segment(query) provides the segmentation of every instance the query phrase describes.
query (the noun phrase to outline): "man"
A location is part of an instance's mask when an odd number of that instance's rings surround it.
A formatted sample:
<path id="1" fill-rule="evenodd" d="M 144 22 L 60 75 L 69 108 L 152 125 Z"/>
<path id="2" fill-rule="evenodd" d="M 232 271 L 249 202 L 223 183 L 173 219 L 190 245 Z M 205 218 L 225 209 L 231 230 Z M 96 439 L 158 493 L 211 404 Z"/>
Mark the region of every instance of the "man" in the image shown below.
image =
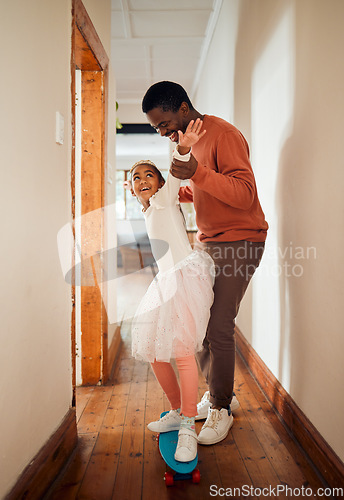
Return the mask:
<path id="1" fill-rule="evenodd" d="M 208 416 L 198 437 L 199 444 L 215 444 L 226 437 L 233 422 L 231 404 L 233 395 L 235 356 L 235 345 L 234 328 L 239 306 L 251 278 L 262 257 L 268 226 L 259 202 L 255 180 L 249 158 L 249 149 L 245 139 L 238 129 L 218 117 L 200 114 L 193 106 L 184 88 L 173 82 L 163 81 L 150 86 L 143 99 L 142 109 L 151 125 L 163 136 L 167 137 L 173 142 L 178 143 L 178 129 L 184 133 L 190 121 L 199 118 L 203 121 L 203 128 L 206 132 L 199 142 L 193 146 L 190 161 L 184 162 L 174 159 L 171 168 L 172 175 L 181 179 L 190 179 L 190 187 L 180 188 L 180 202 L 194 202 L 200 246 L 212 256 L 216 269 L 214 289 L 214 301 L 202 351 L 198 355 L 198 360 L 209 387 L 198 406 L 198 419 Z"/>

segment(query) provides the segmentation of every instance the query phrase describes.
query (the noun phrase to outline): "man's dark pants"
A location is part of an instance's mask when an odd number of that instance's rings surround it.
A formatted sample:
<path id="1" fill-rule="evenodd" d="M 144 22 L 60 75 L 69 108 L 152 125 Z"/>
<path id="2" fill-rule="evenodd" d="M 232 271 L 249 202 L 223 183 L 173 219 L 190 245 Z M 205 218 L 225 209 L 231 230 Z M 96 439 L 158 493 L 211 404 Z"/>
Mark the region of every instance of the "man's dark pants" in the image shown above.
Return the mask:
<path id="1" fill-rule="evenodd" d="M 209 253 L 215 262 L 214 302 L 211 308 L 211 314 L 205 338 L 203 342 L 203 350 L 197 354 L 198 361 L 209 388 L 210 394 L 210 402 L 217 406 L 227 408 L 231 401 L 232 397 L 234 382 L 235 354 L 235 337 L 234 333 L 235 319 L 238 313 L 240 304 L 251 278 L 259 264 L 264 250 L 264 242 L 236 241 L 238 242 L 210 242 L 203 244 L 201 248 Z"/>

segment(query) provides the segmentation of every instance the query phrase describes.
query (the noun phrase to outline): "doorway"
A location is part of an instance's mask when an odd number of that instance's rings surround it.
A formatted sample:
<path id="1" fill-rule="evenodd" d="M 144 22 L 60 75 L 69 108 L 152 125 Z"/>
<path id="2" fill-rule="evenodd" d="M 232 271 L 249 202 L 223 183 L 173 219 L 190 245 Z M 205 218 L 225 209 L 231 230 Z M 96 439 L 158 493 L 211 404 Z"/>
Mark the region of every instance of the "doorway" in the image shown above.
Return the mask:
<path id="1" fill-rule="evenodd" d="M 72 212 L 75 245 L 74 252 L 74 273 L 72 285 L 72 351 L 74 402 L 75 403 L 75 385 L 93 385 L 106 383 L 108 376 L 108 367 L 107 363 L 108 345 L 107 339 L 108 321 L 105 307 L 106 301 L 106 289 L 103 277 L 104 270 L 99 256 L 106 245 L 106 237 L 103 214 L 106 203 L 105 178 L 106 152 L 107 138 L 106 134 L 108 71 L 108 58 L 94 27 L 81 0 L 73 0 L 72 49 L 71 65 L 72 125 L 72 159 L 71 178 Z"/>

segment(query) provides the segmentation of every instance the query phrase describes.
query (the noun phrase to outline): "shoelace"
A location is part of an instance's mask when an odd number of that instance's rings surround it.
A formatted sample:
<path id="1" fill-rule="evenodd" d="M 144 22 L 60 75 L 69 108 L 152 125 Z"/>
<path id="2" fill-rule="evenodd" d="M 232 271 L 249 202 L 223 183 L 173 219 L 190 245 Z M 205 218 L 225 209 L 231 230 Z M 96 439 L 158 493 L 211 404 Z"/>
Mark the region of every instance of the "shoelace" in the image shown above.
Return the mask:
<path id="1" fill-rule="evenodd" d="M 192 448 L 192 446 L 194 438 L 188 434 L 183 434 L 179 437 L 178 442 L 178 448 L 184 447 L 188 449 L 190 451 Z"/>
<path id="2" fill-rule="evenodd" d="M 204 427 L 212 427 L 216 428 L 218 422 L 222 417 L 221 413 L 217 410 L 210 410 L 210 413 L 204 425 Z"/>

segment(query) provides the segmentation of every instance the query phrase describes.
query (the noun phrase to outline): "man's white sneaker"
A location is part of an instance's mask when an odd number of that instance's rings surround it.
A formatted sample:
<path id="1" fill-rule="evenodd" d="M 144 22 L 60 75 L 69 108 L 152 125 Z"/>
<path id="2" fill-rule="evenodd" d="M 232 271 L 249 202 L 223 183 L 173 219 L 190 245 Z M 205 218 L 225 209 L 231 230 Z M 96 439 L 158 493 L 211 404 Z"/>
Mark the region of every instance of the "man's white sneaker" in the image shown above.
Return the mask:
<path id="1" fill-rule="evenodd" d="M 170 410 L 167 414 L 162 417 L 157 421 L 152 422 L 147 425 L 148 429 L 153 432 L 163 433 L 164 432 L 168 432 L 174 430 L 179 430 L 181 422 L 181 417 L 177 411 L 178 410 Z"/>
<path id="2" fill-rule="evenodd" d="M 206 391 L 203 396 L 201 400 L 197 405 L 197 414 L 195 418 L 195 420 L 199 420 L 206 419 L 208 415 L 208 409 L 211 408 L 211 404 L 209 400 L 210 396 L 210 395 L 209 391 Z M 239 402 L 236 397 L 234 393 L 232 399 L 230 406 L 232 412 L 238 409 L 240 406 Z"/>
<path id="3" fill-rule="evenodd" d="M 185 428 L 180 428 L 178 435 L 178 441 L 176 451 L 174 456 L 175 460 L 182 462 L 187 462 L 191 461 L 196 457 L 197 453 L 197 435 L 195 431 L 191 429 Z"/>
<path id="4" fill-rule="evenodd" d="M 203 426 L 198 436 L 198 443 L 205 445 L 209 445 L 217 443 L 226 438 L 231 427 L 233 423 L 233 418 L 232 414 L 228 415 L 228 410 L 224 408 L 220 410 L 209 408 L 208 412 L 208 416 L 206 421 Z"/>

